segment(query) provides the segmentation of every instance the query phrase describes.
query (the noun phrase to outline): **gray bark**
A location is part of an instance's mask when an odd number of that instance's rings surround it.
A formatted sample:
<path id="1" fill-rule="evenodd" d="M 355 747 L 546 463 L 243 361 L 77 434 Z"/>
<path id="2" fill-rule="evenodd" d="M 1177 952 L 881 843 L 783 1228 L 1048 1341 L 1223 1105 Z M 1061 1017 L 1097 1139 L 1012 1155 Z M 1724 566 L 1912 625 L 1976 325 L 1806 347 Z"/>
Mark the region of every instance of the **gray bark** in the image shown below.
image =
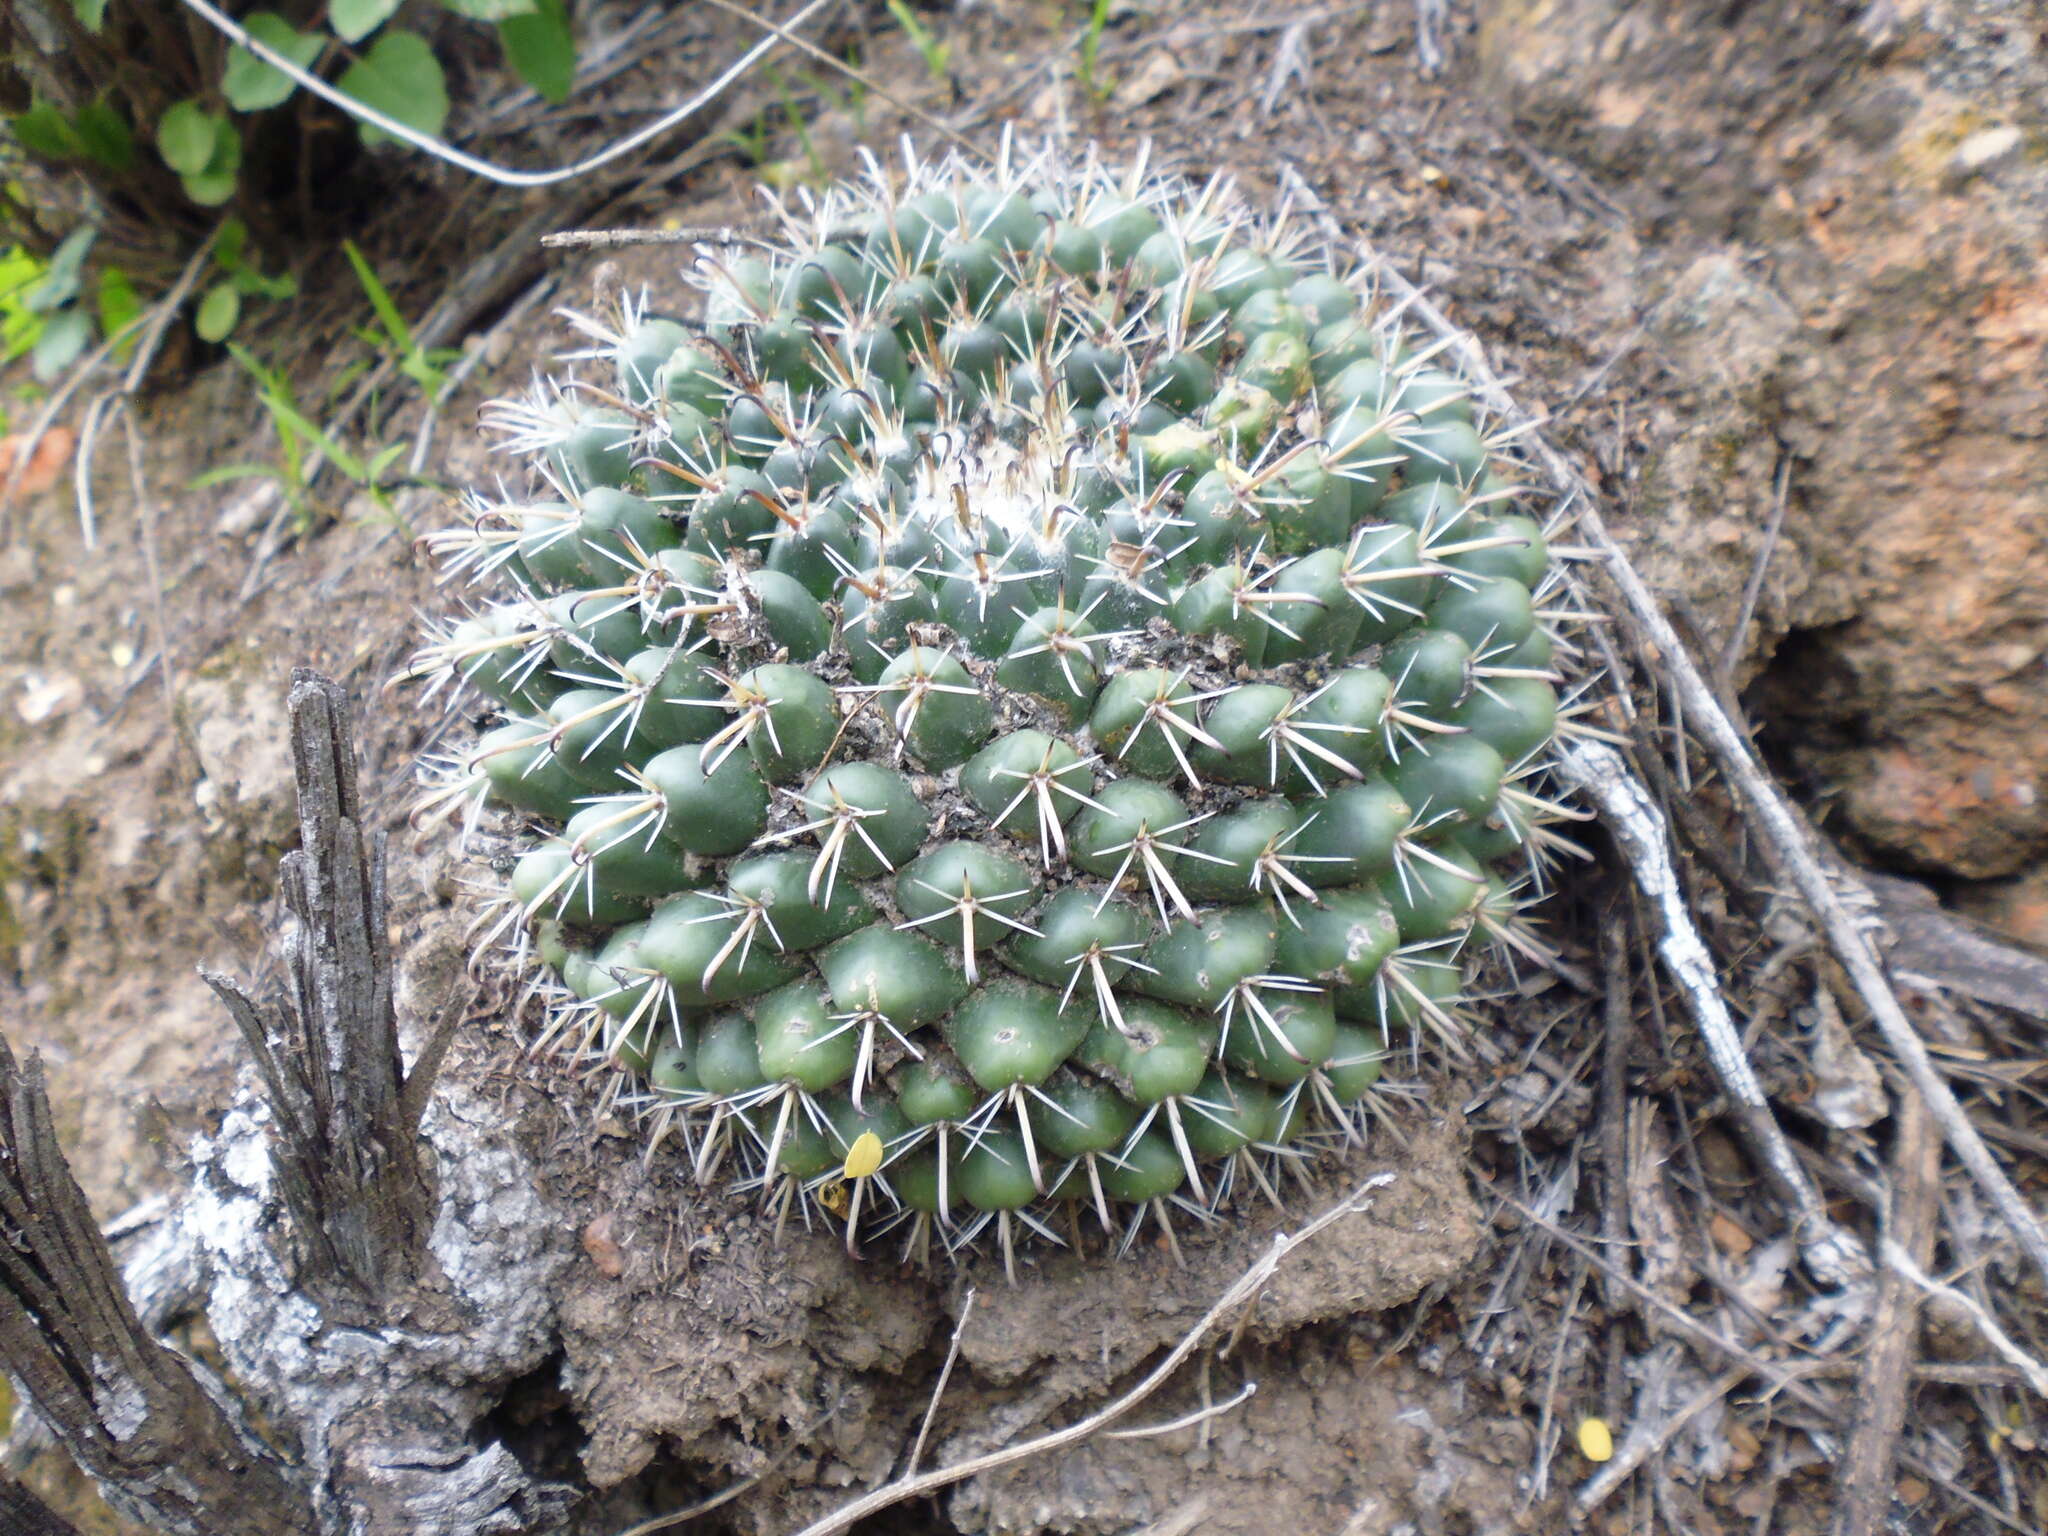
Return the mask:
<path id="1" fill-rule="evenodd" d="M 306 1500 L 269 1448 L 239 1432 L 182 1359 L 154 1339 L 137 1316 L 104 1238 L 58 1144 L 39 1059 L 20 1066 L 0 1036 L 0 1365 L 120 1515 L 174 1536 L 310 1536 L 316 1527 Z"/>
<path id="2" fill-rule="evenodd" d="M 75 1527 L 60 1517 L 25 1487 L 0 1472 L 0 1531 L 10 1536 L 78 1536 Z"/>
<path id="3" fill-rule="evenodd" d="M 305 1479 L 324 1530 L 356 1536 L 485 1536 L 546 1528 L 568 1504 L 570 1490 L 536 1484 L 503 1446 L 475 1447 L 470 1432 L 509 1380 L 539 1364 L 551 1346 L 553 1283 L 567 1254 L 533 1167 L 508 1137 L 499 1112 L 466 1087 L 448 1086 L 430 1105 L 427 1093 L 459 1009 L 446 1007 L 408 1078 L 401 1055 L 387 927 L 383 838 L 364 828 L 345 692 L 330 680 L 298 670 L 289 699 L 302 845 L 281 862 L 282 888 L 292 921 L 282 945 L 288 979 L 281 999 L 264 1008 L 232 981 L 209 974 L 251 1050 L 262 1092 L 243 1091 L 216 1134 L 194 1145 L 194 1193 L 134 1274 L 186 1285 L 196 1268 L 209 1322 L 237 1379 L 299 1441 Z"/>

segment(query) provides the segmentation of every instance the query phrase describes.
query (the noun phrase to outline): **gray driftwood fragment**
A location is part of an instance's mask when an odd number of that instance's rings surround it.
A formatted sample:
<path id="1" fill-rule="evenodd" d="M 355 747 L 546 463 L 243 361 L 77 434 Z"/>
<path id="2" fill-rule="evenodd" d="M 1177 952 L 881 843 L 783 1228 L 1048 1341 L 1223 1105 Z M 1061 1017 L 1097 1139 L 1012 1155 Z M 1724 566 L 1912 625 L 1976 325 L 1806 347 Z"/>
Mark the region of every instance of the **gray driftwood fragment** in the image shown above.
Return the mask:
<path id="1" fill-rule="evenodd" d="M 229 979 L 209 974 L 252 1052 L 260 1091 L 245 1086 L 215 1134 L 194 1144 L 192 1195 L 130 1272 L 136 1283 L 198 1288 L 209 1323 L 237 1382 L 299 1447 L 300 1473 L 323 1531 L 339 1536 L 507 1536 L 552 1528 L 573 1496 L 567 1488 L 535 1481 L 503 1445 L 478 1443 L 472 1432 L 511 1380 L 540 1364 L 554 1344 L 553 1295 L 569 1246 L 502 1109 L 466 1084 L 444 1083 L 427 1095 L 458 1009 L 445 1009 L 408 1077 L 401 1057 L 385 896 L 383 839 L 364 825 L 345 692 L 331 680 L 299 670 L 289 700 L 303 846 L 282 861 L 282 890 L 291 916 L 282 945 L 286 976 L 278 998 L 260 1001 Z"/>
<path id="2" fill-rule="evenodd" d="M 60 1517 L 26 1488 L 0 1472 L 0 1531 L 12 1536 L 78 1536 L 75 1527 Z"/>
<path id="3" fill-rule="evenodd" d="M 182 1359 L 150 1336 L 131 1304 L 114 1260 L 58 1145 L 39 1059 L 20 1066 L 0 1036 L 0 1365 L 119 1515 L 171 1536 L 310 1536 L 317 1528 L 306 1500 L 269 1448 L 239 1432 Z M 0 1489 L 0 1515 L 8 1515 L 11 1495 Z"/>

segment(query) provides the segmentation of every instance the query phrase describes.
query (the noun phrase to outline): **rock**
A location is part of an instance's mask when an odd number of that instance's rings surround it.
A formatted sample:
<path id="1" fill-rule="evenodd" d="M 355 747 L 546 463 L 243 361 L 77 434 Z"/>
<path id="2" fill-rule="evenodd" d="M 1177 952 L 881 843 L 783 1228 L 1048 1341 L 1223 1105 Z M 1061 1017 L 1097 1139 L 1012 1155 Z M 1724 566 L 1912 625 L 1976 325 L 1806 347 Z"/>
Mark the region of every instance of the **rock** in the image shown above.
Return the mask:
<path id="1" fill-rule="evenodd" d="M 1695 620 L 1710 651 L 1727 646 L 1781 463 L 1787 468 L 1787 514 L 1735 675 L 1769 751 L 1835 810 L 1830 823 L 1879 864 L 1971 879 L 2013 876 L 2048 851 L 2048 434 L 2048 282 L 2040 274 L 2048 175 L 2016 126 L 1984 120 L 1985 103 L 2039 79 L 2037 63 L 2000 64 L 1997 80 L 1977 78 L 1971 39 L 1936 36 L 1880 54 L 1833 13 L 1725 13 L 1695 2 L 1648 10 L 1609 0 L 1526 0 L 1488 12 L 1478 35 L 1482 79 L 1542 150 L 1606 174 L 1646 237 L 1637 280 L 1663 295 L 1645 324 L 1671 374 L 1626 535 L 1647 576 Z"/>
<path id="2" fill-rule="evenodd" d="M 1976 176 L 1986 174 L 2005 165 L 2015 158 L 2025 143 L 2021 129 L 2011 125 L 2002 125 L 1973 133 L 1958 146 L 1951 159 L 1949 168 L 1951 181 L 1958 185 Z"/>

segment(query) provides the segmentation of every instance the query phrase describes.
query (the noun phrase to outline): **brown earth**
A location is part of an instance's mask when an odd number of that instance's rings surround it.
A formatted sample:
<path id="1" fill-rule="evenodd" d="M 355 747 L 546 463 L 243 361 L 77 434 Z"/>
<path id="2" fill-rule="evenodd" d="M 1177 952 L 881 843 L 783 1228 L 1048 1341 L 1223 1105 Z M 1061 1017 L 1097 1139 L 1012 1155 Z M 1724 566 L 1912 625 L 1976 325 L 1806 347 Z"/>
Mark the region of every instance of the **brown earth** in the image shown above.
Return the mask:
<path id="1" fill-rule="evenodd" d="M 936 18 L 955 46 L 945 89 L 885 26 L 870 54 L 890 81 L 989 141 L 997 125 L 1158 142 L 1161 164 L 1272 190 L 1280 155 L 1480 335 L 1615 505 L 1618 531 L 1709 656 L 1726 653 L 1766 749 L 1863 857 L 1936 878 L 1953 902 L 2021 936 L 2048 943 L 2048 678 L 2048 409 L 2048 147 L 2042 35 L 1998 6 L 1832 8 L 1534 0 L 1458 16 L 1446 74 L 1423 79 L 1407 10 L 1359 12 L 1295 29 L 1229 5 L 1120 7 L 1100 59 L 1111 93 L 1098 111 L 1072 80 L 1071 15 L 1019 5 Z M 183 490 L 202 469 L 273 451 L 240 377 L 221 364 L 142 406 L 149 512 L 137 508 L 116 432 L 94 454 L 101 546 L 84 549 L 67 486 L 18 507 L 0 539 L 0 1008 L 15 1039 L 44 1053 L 84 1186 L 106 1216 L 167 1187 L 178 1142 L 223 1105 L 239 1058 L 194 963 L 253 969 L 291 816 L 280 704 L 289 667 L 313 664 L 350 683 L 363 703 L 370 782 L 386 786 L 401 927 L 419 978 L 446 970 L 471 870 L 403 823 L 410 756 L 445 725 L 436 709 L 378 691 L 409 649 L 412 614 L 442 602 L 390 513 L 339 493 L 242 598 L 257 543 L 238 490 Z M 1212 1530 L 1505 1530 L 1554 1526 L 1559 1488 L 1588 1470 L 1561 1452 L 1545 1496 L 1526 1489 L 1546 1371 L 1572 1413 L 1602 1402 L 1602 1371 L 1547 1309 L 1482 1324 L 1515 1235 L 1479 1223 L 1457 1125 L 1421 1116 L 1366 1243 L 1290 1282 L 1203 1391 L 1261 1382 L 1252 1401 L 1204 1429 L 1097 1446 L 973 1483 L 889 1529 L 1118 1531 L 1192 1510 Z M 560 1369 L 514 1394 L 505 1422 L 602 1489 L 586 1527 L 618 1526 L 775 1464 L 765 1486 L 720 1513 L 730 1530 L 782 1530 L 884 1474 L 913 1435 L 964 1289 L 847 1261 L 822 1237 L 773 1248 L 743 1210 L 687 1194 L 672 1163 L 648 1173 L 574 1080 L 527 1062 L 498 1024 L 479 1025 L 464 1061 L 523 1081 L 521 1130 L 555 1148 L 591 1263 L 564 1299 Z M 1253 1233 L 1191 1248 L 1187 1275 L 1153 1253 L 1082 1290 L 1064 1263 L 1034 1267 L 1014 1293 L 985 1273 L 927 1464 L 1060 1420 L 1152 1354 L 1247 1258 Z M 454 485 L 489 476 L 473 411 L 563 340 L 541 312 L 469 343 L 488 352 L 435 435 L 437 476 Z M 745 215 L 749 172 L 733 155 L 627 216 L 715 224 Z M 584 302 L 594 281 L 667 281 L 668 256 L 562 257 L 557 301 Z M 1747 1524 L 1739 1455 L 1694 1507 Z M 825 110 L 810 139 L 837 170 L 860 126 Z M 1515 1166 L 1517 1140 L 1491 1125 L 1474 1152 L 1489 1178 Z M 416 530 L 445 515 L 434 493 L 401 491 L 396 510 Z M 1780 1529 L 1819 1528 L 1826 1483 L 1813 1503 L 1781 1502 Z M 35 1478 L 77 1512 L 87 1501 L 45 1458 Z M 385 272 L 416 313 L 434 280 Z M 1184 1382 L 1152 1405 L 1165 1418 L 1201 1401 Z M 289 316 L 258 342 L 286 352 Z"/>

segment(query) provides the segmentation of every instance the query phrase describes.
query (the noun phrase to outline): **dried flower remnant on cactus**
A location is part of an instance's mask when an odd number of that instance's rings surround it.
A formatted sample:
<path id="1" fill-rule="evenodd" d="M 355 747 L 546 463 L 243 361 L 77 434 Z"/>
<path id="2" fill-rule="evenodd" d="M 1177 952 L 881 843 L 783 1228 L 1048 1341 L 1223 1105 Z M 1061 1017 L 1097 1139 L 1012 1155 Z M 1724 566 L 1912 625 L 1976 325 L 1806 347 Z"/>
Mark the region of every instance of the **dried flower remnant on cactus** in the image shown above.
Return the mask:
<path id="1" fill-rule="evenodd" d="M 483 696 L 503 719 L 439 772 L 438 807 L 513 811 L 524 836 L 498 926 L 531 956 L 551 1014 L 547 1036 L 605 1064 L 614 1091 L 684 1145 L 699 1176 L 741 1180 L 774 1209 L 864 1232 L 900 1225 L 911 1250 L 1068 1237 L 1098 1226 L 1118 1249 L 1180 1217 L 1213 1224 L 1247 1188 L 1274 1198 L 1286 1169 L 1362 1134 L 1390 1048 L 1469 1054 L 1461 992 L 1487 955 L 1528 962 L 1548 953 L 1528 915 L 1563 839 L 1545 762 L 1585 706 L 1565 686 L 1577 605 L 1502 441 L 1441 349 L 1285 215 L 1253 212 L 1221 181 L 1202 186 L 1006 149 L 993 166 L 912 160 L 777 210 L 780 231 L 754 248 L 701 249 L 673 315 L 636 300 L 611 318 L 569 317 L 588 341 L 571 366 L 488 416 L 522 483 L 431 540 L 473 610 L 432 637 L 411 670 Z"/>

